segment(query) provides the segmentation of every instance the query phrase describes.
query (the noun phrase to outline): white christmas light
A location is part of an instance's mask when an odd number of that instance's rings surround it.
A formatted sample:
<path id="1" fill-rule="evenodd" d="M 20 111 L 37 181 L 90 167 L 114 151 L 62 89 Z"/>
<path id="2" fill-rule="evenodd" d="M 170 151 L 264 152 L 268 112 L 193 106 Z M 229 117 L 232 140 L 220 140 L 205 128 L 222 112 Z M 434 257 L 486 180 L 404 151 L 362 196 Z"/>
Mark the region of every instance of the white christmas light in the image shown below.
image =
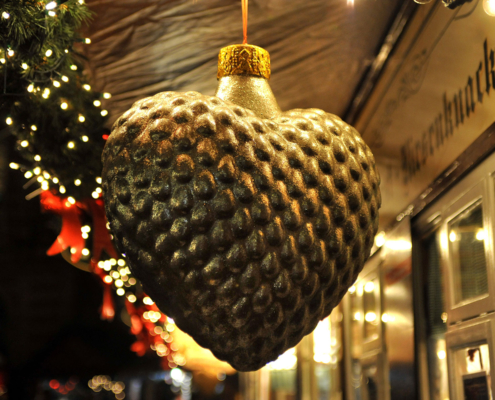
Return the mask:
<path id="1" fill-rule="evenodd" d="M 7 117 L 9 118 L 6 118 L 6 124 L 8 125 L 12 125 L 13 121 L 11 117 Z"/>
<path id="2" fill-rule="evenodd" d="M 97 177 L 96 180 L 97 183 L 100 184 L 102 183 L 102 178 L 101 177 Z"/>
<path id="3" fill-rule="evenodd" d="M 116 292 L 118 296 L 123 296 L 125 294 L 125 290 L 122 288 L 118 288 Z"/>
<path id="4" fill-rule="evenodd" d="M 76 69 L 77 71 L 77 66 L 76 65 L 72 65 L 71 64 L 70 69 L 75 71 Z"/>
<path id="5" fill-rule="evenodd" d="M 24 175 L 26 179 L 30 179 L 33 175 L 34 174 L 30 171 L 27 171 Z"/>
<path id="6" fill-rule="evenodd" d="M 71 142 L 68 142 L 67 146 L 69 149 L 73 149 L 75 146 L 75 145 L 73 141 L 69 141 Z"/>
<path id="7" fill-rule="evenodd" d="M 81 122 L 81 123 L 85 121 L 85 117 L 81 114 L 80 113 L 78 118 L 79 122 Z"/>
<path id="8" fill-rule="evenodd" d="M 85 42 L 86 44 L 90 44 L 91 43 L 91 39 L 87 38 L 85 38 Z"/>
<path id="9" fill-rule="evenodd" d="M 42 97 L 46 99 L 48 98 L 50 94 L 50 90 L 47 88 L 45 88 L 43 93 L 42 96 Z"/>
<path id="10" fill-rule="evenodd" d="M 89 84 L 85 84 L 84 83 L 83 88 L 88 91 L 91 90 L 91 86 Z"/>
<path id="11" fill-rule="evenodd" d="M 56 177 L 53 177 L 52 180 L 56 185 L 59 181 L 60 180 Z"/>
<path id="12" fill-rule="evenodd" d="M 111 94 L 107 92 L 105 92 L 104 94 L 103 92 L 103 96 L 106 100 L 107 99 L 111 98 Z"/>
<path id="13" fill-rule="evenodd" d="M 28 65 L 26 63 L 22 63 L 22 65 L 21 65 L 24 70 L 27 70 L 28 69 Z"/>
<path id="14" fill-rule="evenodd" d="M 36 125 L 32 125 L 31 128 L 32 131 L 36 131 L 37 130 L 37 126 Z"/>
<path id="15" fill-rule="evenodd" d="M 45 56 L 48 57 L 50 57 L 53 53 L 54 52 L 50 49 L 49 49 L 45 52 Z"/>
<path id="16" fill-rule="evenodd" d="M 11 169 L 19 169 L 19 164 L 13 162 L 12 161 L 9 165 Z"/>
<path id="17" fill-rule="evenodd" d="M 82 136 L 81 138 L 83 142 L 88 142 L 89 140 L 88 136 Z"/>
<path id="18" fill-rule="evenodd" d="M 34 89 L 34 85 L 32 84 L 30 84 L 27 89 L 27 91 L 31 93 L 31 91 L 32 93 Z"/>
<path id="19" fill-rule="evenodd" d="M 57 3 L 56 1 L 52 1 L 47 4 L 46 3 L 45 9 L 48 10 L 52 10 L 56 8 L 57 7 Z"/>
<path id="20" fill-rule="evenodd" d="M 75 199 L 72 197 L 68 197 L 68 199 L 66 199 L 70 202 L 68 203 L 74 204 L 76 203 Z"/>
<path id="21" fill-rule="evenodd" d="M 48 172 L 44 171 L 43 174 L 44 178 L 46 179 L 50 179 L 50 174 Z"/>
<path id="22" fill-rule="evenodd" d="M 94 106 L 99 107 L 101 104 L 102 103 L 98 100 L 96 100 L 93 102 Z"/>
<path id="23" fill-rule="evenodd" d="M 60 106 L 63 110 L 65 110 L 69 107 L 68 106 L 67 102 L 63 102 Z"/>
<path id="24" fill-rule="evenodd" d="M 95 199 L 98 199 L 99 198 L 99 194 L 98 193 L 93 191 L 92 193 L 92 197 Z"/>
<path id="25" fill-rule="evenodd" d="M 11 18 L 10 17 L 10 14 L 9 13 L 4 11 L 2 14 L 2 18 L 7 19 Z"/>
<path id="26" fill-rule="evenodd" d="M 101 113 L 102 116 L 104 116 L 108 115 L 108 111 L 106 110 L 102 110 Z"/>
<path id="27" fill-rule="evenodd" d="M 13 56 L 15 55 L 15 52 L 11 49 L 10 48 L 7 52 L 8 56 L 12 57 Z"/>
<path id="28" fill-rule="evenodd" d="M 60 87 L 61 85 L 59 81 L 54 80 L 53 83 L 54 86 L 56 87 Z"/>
<path id="29" fill-rule="evenodd" d="M 29 146 L 29 142 L 27 140 L 23 140 L 21 143 L 21 146 L 24 147 L 24 148 Z"/>
<path id="30" fill-rule="evenodd" d="M 5 58 L 0 58 L 0 63 L 5 64 L 6 61 Z"/>
<path id="31" fill-rule="evenodd" d="M 85 248 L 82 250 L 82 255 L 84 256 L 88 256 L 90 253 L 89 249 Z"/>
<path id="32" fill-rule="evenodd" d="M 49 16 L 54 17 L 56 16 L 56 13 L 53 11 L 49 11 L 48 14 Z"/>
<path id="33" fill-rule="evenodd" d="M 35 175 L 39 175 L 41 172 L 41 168 L 39 167 L 37 167 L 33 170 Z"/>
<path id="34" fill-rule="evenodd" d="M 59 188 L 59 192 L 63 194 L 67 191 L 66 190 L 64 186 L 60 186 Z"/>
<path id="35" fill-rule="evenodd" d="M 80 179 L 76 179 L 74 182 L 74 183 L 76 186 L 80 186 L 82 182 L 81 181 Z"/>
<path id="36" fill-rule="evenodd" d="M 69 78 L 67 76 L 63 76 L 61 77 L 62 81 L 67 82 L 69 81 Z"/>
<path id="37" fill-rule="evenodd" d="M 49 183 L 47 181 L 43 181 L 41 184 L 41 189 L 45 191 L 49 189 Z"/>

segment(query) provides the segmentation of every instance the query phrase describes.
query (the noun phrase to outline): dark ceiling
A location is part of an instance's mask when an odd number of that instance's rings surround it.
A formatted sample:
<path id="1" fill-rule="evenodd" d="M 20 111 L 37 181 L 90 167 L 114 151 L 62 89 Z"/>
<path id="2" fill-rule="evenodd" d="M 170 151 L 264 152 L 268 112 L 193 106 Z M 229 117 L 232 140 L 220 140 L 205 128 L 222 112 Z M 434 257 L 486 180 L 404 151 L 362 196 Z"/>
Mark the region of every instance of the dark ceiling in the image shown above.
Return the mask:
<path id="1" fill-rule="evenodd" d="M 108 107 L 111 114 L 110 122 L 129 108 L 134 101 L 161 91 L 198 91 L 204 94 L 213 94 L 216 87 L 217 54 L 221 47 L 242 41 L 241 0 L 87 0 L 89 7 L 96 13 L 93 22 L 86 32 L 92 43 L 83 49 L 88 58 L 94 89 L 112 93 L 113 97 Z M 251 0 L 249 4 L 249 42 L 267 49 L 271 54 L 273 72 L 271 85 L 282 109 L 317 107 L 342 116 L 352 99 L 364 75 L 373 61 L 402 2 L 398 0 L 356 0 L 353 6 L 351 0 Z"/>

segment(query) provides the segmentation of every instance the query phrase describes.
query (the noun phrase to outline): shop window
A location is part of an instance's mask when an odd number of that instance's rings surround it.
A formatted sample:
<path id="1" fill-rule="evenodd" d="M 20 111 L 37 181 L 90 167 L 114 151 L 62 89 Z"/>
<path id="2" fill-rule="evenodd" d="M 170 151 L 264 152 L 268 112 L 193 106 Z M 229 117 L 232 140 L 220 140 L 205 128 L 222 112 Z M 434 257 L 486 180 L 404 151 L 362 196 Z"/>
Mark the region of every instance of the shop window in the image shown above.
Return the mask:
<path id="1" fill-rule="evenodd" d="M 363 303 L 364 325 L 364 340 L 369 341 L 374 340 L 378 338 L 379 332 L 380 315 L 377 313 L 378 301 L 379 297 L 378 290 L 379 288 L 377 279 L 372 279 L 363 284 Z"/>
<path id="2" fill-rule="evenodd" d="M 479 200 L 448 223 L 449 254 L 453 269 L 453 277 L 454 283 L 453 292 L 455 305 L 480 296 L 486 295 L 488 291 L 487 266 L 485 255 L 485 244 L 486 232 L 483 225 L 483 213 L 481 200 Z"/>
<path id="3" fill-rule="evenodd" d="M 269 400 L 292 400 L 296 398 L 297 382 L 297 361 L 296 348 L 291 348 L 281 355 L 280 355 L 278 359 L 268 364 L 266 367 L 269 371 L 270 393 Z"/>

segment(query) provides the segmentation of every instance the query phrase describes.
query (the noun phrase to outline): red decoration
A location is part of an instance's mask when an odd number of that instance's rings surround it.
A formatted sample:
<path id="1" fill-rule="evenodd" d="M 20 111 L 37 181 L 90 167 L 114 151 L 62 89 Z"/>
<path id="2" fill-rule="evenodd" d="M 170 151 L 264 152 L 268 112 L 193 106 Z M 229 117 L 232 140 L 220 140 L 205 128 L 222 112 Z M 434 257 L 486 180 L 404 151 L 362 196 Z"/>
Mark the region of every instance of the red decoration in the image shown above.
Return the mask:
<path id="1" fill-rule="evenodd" d="M 46 255 L 55 255 L 60 253 L 70 247 L 71 249 L 71 261 L 75 263 L 79 261 L 81 257 L 85 242 L 81 234 L 81 225 L 79 217 L 81 203 L 71 204 L 67 199 L 63 199 L 55 195 L 50 191 L 42 191 L 40 203 L 43 210 L 52 212 L 58 214 L 62 217 L 62 228 L 60 233 L 56 240 L 48 250 Z"/>
<path id="2" fill-rule="evenodd" d="M 94 200 L 93 199 L 85 201 L 88 203 L 92 218 L 93 246 L 92 257 L 97 263 L 101 258 L 101 254 L 104 249 L 108 255 L 114 258 L 118 258 L 117 253 L 111 241 L 110 235 L 106 227 L 107 222 L 104 207 L 104 203 L 102 199 L 98 199 Z"/>

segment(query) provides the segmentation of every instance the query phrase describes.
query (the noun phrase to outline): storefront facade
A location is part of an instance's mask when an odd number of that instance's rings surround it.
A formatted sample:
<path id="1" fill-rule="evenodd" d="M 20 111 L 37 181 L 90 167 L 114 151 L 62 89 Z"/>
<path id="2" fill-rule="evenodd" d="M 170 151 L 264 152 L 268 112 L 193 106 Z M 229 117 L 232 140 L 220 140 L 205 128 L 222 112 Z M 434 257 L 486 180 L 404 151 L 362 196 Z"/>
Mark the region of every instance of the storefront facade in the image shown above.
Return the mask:
<path id="1" fill-rule="evenodd" d="M 372 91 L 353 122 L 373 151 L 382 177 L 381 232 L 376 238 L 372 256 L 338 308 L 296 347 L 260 371 L 241 375 L 244 399 L 285 400 L 289 399 L 406 400 L 452 400 L 491 399 L 495 373 L 491 368 L 495 361 L 495 46 L 495 18 L 488 15 L 482 1 L 471 1 L 451 11 L 438 1 L 419 7 L 409 20 Z"/>

